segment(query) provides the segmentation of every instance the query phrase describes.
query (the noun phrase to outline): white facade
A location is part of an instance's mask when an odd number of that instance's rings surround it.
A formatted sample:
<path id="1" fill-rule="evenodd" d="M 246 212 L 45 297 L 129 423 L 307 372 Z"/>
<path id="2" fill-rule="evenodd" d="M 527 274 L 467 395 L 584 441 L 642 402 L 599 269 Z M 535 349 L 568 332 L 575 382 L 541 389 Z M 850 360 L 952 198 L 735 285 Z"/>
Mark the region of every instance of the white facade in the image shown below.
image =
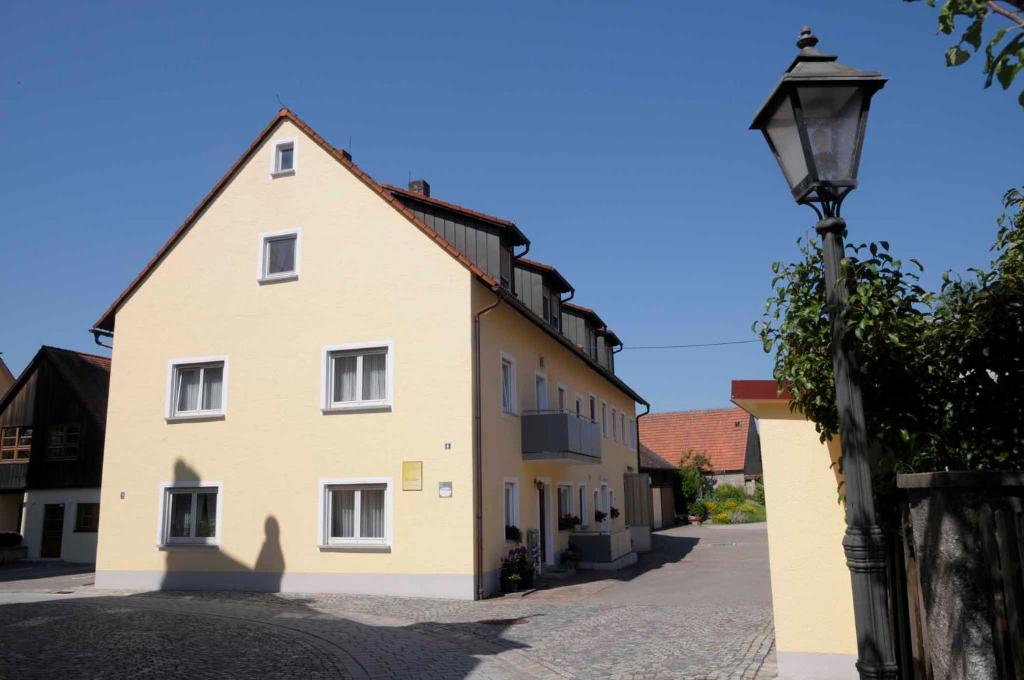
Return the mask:
<path id="1" fill-rule="evenodd" d="M 28 549 L 28 559 L 40 559 L 40 551 L 43 539 L 43 522 L 45 506 L 63 504 L 64 513 L 60 560 L 71 563 L 95 563 L 98 533 L 94 531 L 76 531 L 77 504 L 82 503 L 100 503 L 100 488 L 81 488 L 79 489 L 42 489 L 26 491 L 24 498 L 25 506 L 23 515 L 21 532 Z"/>

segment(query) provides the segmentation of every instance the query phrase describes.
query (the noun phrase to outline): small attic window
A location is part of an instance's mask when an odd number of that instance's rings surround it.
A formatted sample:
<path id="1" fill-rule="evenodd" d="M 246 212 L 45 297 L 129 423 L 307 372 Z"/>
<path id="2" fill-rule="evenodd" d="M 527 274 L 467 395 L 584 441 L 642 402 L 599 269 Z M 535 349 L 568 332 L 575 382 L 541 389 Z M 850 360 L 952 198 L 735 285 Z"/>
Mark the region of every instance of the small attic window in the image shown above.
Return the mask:
<path id="1" fill-rule="evenodd" d="M 271 166 L 271 173 L 273 177 L 294 175 L 296 166 L 296 151 L 295 140 L 291 139 L 279 141 L 275 144 Z"/>

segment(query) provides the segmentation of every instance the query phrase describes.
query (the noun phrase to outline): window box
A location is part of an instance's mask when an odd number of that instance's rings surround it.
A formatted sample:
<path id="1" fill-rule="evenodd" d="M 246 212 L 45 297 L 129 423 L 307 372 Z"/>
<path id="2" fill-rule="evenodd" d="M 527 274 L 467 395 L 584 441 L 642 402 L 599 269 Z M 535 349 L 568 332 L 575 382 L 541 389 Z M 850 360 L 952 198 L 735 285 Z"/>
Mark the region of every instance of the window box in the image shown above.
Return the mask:
<path id="1" fill-rule="evenodd" d="M 171 422 L 188 420 L 221 419 L 225 416 L 227 399 L 228 358 L 223 356 L 189 359 L 176 359 L 169 362 L 167 394 L 167 412 L 166 421 Z"/>
<path id="2" fill-rule="evenodd" d="M 94 533 L 98 531 L 99 508 L 99 503 L 76 503 L 76 509 L 75 532 L 88 533 Z"/>
<path id="3" fill-rule="evenodd" d="M 261 233 L 259 238 L 258 271 L 258 282 L 263 284 L 298 280 L 301 257 L 301 230 L 296 229 Z"/>
<path id="4" fill-rule="evenodd" d="M 329 346 L 323 349 L 321 397 L 321 408 L 324 413 L 354 411 L 391 410 L 393 401 L 394 347 L 393 341 L 374 342 Z"/>
<path id="5" fill-rule="evenodd" d="M 222 505 L 220 501 L 222 484 L 218 482 L 168 482 L 161 485 L 161 519 L 158 543 L 159 547 L 186 546 L 219 546 Z"/>
<path id="6" fill-rule="evenodd" d="M 320 542 L 318 547 L 322 550 L 390 551 L 392 543 L 392 484 L 390 478 L 335 478 L 319 480 L 319 496 L 320 512 L 318 533 Z"/>
<path id="7" fill-rule="evenodd" d="M 502 412 L 511 415 L 518 415 L 518 400 L 516 359 L 510 355 L 503 353 L 501 355 L 500 375 L 501 389 L 501 404 Z"/>
<path id="8" fill-rule="evenodd" d="M 295 138 L 292 138 L 279 140 L 274 144 L 271 158 L 270 173 L 273 178 L 291 176 L 295 174 L 297 166 L 297 147 Z"/>
<path id="9" fill-rule="evenodd" d="M 27 462 L 30 458 L 33 430 L 32 426 L 21 426 L 19 427 L 5 427 L 0 430 L 0 463 L 6 463 Z"/>

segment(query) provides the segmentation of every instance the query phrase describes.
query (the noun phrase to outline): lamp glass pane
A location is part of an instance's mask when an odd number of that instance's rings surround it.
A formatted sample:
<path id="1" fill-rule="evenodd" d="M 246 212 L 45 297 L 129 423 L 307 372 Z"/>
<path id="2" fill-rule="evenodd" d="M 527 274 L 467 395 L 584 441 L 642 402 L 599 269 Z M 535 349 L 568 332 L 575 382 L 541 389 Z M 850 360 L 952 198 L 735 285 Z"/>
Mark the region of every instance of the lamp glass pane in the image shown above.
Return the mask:
<path id="1" fill-rule="evenodd" d="M 857 86 L 819 86 L 799 88 L 799 95 L 810 145 L 819 180 L 825 182 L 848 182 L 856 179 L 857 170 L 855 166 L 859 118 L 862 110 L 863 91 Z"/>
<path id="2" fill-rule="evenodd" d="M 777 159 L 791 189 L 807 177 L 808 171 L 795 118 L 794 111 L 790 97 L 786 96 L 771 115 L 765 127 L 765 131 L 775 149 Z"/>

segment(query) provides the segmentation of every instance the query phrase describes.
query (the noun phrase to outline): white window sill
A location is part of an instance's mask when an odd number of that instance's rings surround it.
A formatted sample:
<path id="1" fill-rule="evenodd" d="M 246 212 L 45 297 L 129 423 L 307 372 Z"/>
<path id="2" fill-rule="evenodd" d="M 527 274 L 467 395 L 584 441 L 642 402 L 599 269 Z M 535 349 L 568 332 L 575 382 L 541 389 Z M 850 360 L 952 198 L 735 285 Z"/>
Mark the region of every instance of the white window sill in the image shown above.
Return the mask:
<path id="1" fill-rule="evenodd" d="M 375 544 L 362 544 L 354 543 L 352 544 L 322 544 L 317 546 L 320 552 L 360 552 L 391 553 L 391 545 Z"/>
<path id="2" fill-rule="evenodd" d="M 271 178 L 278 178 L 291 176 L 295 175 L 295 169 L 282 170 L 278 170 L 271 173 Z"/>
<path id="3" fill-rule="evenodd" d="M 519 417 L 519 413 L 515 411 L 511 411 L 503 409 L 502 410 L 502 415 L 510 417 L 517 418 Z"/>
<path id="4" fill-rule="evenodd" d="M 366 403 L 336 404 L 320 408 L 323 414 L 345 413 L 352 412 L 390 412 L 393 406 L 389 403 L 375 402 Z"/>
<path id="5" fill-rule="evenodd" d="M 168 423 L 224 420 L 225 416 L 225 412 L 208 412 L 204 413 L 175 415 L 165 417 L 165 421 Z"/>
<path id="6" fill-rule="evenodd" d="M 276 274 L 263 277 L 257 279 L 258 284 L 262 285 L 287 282 L 298 280 L 299 276 L 297 272 L 290 272 L 288 273 Z"/>
<path id="7" fill-rule="evenodd" d="M 162 551 L 182 549 L 220 550 L 220 546 L 219 543 L 206 543 L 173 542 L 169 543 L 165 543 L 157 544 L 157 549 Z"/>

